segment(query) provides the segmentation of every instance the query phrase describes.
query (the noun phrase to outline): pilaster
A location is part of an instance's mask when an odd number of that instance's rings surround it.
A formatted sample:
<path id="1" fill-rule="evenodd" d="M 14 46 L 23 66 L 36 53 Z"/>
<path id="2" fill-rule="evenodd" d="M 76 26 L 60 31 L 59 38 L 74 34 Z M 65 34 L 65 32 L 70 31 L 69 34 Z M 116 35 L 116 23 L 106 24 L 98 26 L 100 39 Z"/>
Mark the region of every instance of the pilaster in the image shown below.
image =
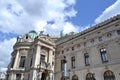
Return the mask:
<path id="1" fill-rule="evenodd" d="M 53 55 L 51 54 L 53 54 L 53 50 L 51 48 L 49 51 L 49 57 L 48 55 L 49 58 L 49 62 L 51 66 L 52 64 Z"/>
<path id="2" fill-rule="evenodd" d="M 40 63 L 40 55 L 41 47 L 38 43 L 35 47 L 35 53 L 33 55 L 33 62 L 32 67 L 33 69 L 31 73 L 33 73 L 31 75 L 31 79 L 34 80 L 38 79 L 37 78 L 37 73 L 38 75 L 37 71 L 37 67 Z"/>
<path id="3" fill-rule="evenodd" d="M 13 68 L 17 68 L 18 66 L 17 67 L 19 55 L 19 50 L 17 50 L 17 51 L 14 64 Z"/>
<path id="4" fill-rule="evenodd" d="M 40 62 L 40 56 L 41 46 L 38 44 L 37 43 L 35 53 L 33 57 L 33 67 L 36 68 L 37 68 L 37 66 Z"/>

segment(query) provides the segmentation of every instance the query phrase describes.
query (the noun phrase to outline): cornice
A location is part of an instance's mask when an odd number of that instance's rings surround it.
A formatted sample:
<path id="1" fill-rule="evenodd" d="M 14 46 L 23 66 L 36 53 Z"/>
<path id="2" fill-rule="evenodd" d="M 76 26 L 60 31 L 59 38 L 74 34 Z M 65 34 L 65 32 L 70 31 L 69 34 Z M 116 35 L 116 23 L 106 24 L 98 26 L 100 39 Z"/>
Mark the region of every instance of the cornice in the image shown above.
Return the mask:
<path id="1" fill-rule="evenodd" d="M 74 35 L 68 36 L 63 37 L 59 39 L 56 41 L 56 45 L 60 45 L 66 42 L 74 39 L 80 36 L 85 35 L 85 34 L 98 29 L 105 26 L 106 25 L 107 25 L 116 21 L 120 20 L 120 14 L 115 16 L 114 16 L 109 19 L 106 20 L 93 26 L 89 28 Z"/>

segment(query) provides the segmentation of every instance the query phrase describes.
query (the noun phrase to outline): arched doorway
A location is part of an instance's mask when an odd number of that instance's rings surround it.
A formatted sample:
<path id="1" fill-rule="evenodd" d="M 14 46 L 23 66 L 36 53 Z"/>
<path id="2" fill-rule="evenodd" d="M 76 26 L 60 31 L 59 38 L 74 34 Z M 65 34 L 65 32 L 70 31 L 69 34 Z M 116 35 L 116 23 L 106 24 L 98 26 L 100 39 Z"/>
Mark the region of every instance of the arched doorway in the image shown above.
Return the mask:
<path id="1" fill-rule="evenodd" d="M 115 80 L 115 76 L 113 72 L 109 70 L 105 72 L 104 73 L 104 80 Z"/>
<path id="2" fill-rule="evenodd" d="M 44 71 L 42 74 L 41 80 L 46 80 L 47 75 L 46 74 Z"/>
<path id="3" fill-rule="evenodd" d="M 86 76 L 86 80 L 96 80 L 93 74 L 92 73 L 88 73 Z"/>
<path id="4" fill-rule="evenodd" d="M 78 76 L 77 75 L 73 75 L 72 78 L 72 80 L 78 80 Z"/>

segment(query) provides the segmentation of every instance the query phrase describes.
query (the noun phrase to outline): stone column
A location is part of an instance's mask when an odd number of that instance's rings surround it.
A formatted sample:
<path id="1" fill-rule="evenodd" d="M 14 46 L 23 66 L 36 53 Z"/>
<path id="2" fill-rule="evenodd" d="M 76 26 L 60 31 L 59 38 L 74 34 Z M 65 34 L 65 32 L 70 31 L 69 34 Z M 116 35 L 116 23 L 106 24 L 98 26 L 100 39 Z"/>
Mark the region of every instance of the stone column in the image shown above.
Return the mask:
<path id="1" fill-rule="evenodd" d="M 32 70 L 32 75 L 30 79 L 33 80 L 38 80 L 37 77 L 37 71 L 36 70 Z"/>
<path id="2" fill-rule="evenodd" d="M 16 80 L 16 74 L 12 72 L 11 77 L 11 79 L 9 80 Z"/>
<path id="3" fill-rule="evenodd" d="M 54 66 L 52 66 L 52 61 L 54 61 L 53 58 L 54 58 L 53 54 L 53 50 L 51 48 L 49 51 L 49 60 L 50 66 L 49 64 L 50 70 L 52 70 L 54 73 L 53 69 L 54 71 Z M 48 78 L 49 76 L 48 80 L 53 80 L 53 73 L 50 72 Z"/>
<path id="4" fill-rule="evenodd" d="M 40 57 L 41 47 L 38 43 L 36 46 L 36 50 L 34 55 L 33 58 L 33 67 L 36 68 L 37 68 L 37 64 L 38 66 L 40 62 Z"/>
<path id="5" fill-rule="evenodd" d="M 35 52 L 33 56 L 33 60 L 32 69 L 33 67 L 31 78 L 33 80 L 37 80 L 37 77 L 38 71 L 36 70 L 38 65 L 40 64 L 40 57 L 41 47 L 38 43 L 35 48 Z"/>
<path id="6" fill-rule="evenodd" d="M 49 51 L 49 55 L 48 58 L 49 56 L 49 61 L 48 62 L 50 63 L 50 67 L 52 65 L 53 55 L 52 56 L 53 52 L 51 48 Z"/>
<path id="7" fill-rule="evenodd" d="M 17 63 L 18 64 L 19 53 L 19 49 L 18 48 L 16 55 L 14 65 L 13 67 L 14 69 L 18 67 Z"/>
<path id="8" fill-rule="evenodd" d="M 11 72 L 8 80 L 11 79 L 9 80 L 14 80 L 14 76 L 13 75 L 15 74 L 12 73 Z"/>

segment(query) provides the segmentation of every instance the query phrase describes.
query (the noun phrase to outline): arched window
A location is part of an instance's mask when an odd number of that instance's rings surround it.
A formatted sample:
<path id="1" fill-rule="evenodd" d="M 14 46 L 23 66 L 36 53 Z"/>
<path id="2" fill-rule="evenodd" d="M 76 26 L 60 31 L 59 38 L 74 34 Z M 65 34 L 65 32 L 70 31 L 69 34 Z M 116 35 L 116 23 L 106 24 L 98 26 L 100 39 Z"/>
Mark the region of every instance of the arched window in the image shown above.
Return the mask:
<path id="1" fill-rule="evenodd" d="M 78 80 L 78 76 L 77 75 L 73 75 L 72 78 L 72 80 Z"/>
<path id="2" fill-rule="evenodd" d="M 104 80 L 115 80 L 115 76 L 113 72 L 109 70 L 105 72 L 104 75 Z"/>
<path id="3" fill-rule="evenodd" d="M 95 76 L 91 73 L 88 73 L 86 76 L 86 80 L 97 80 L 93 77 Z"/>

